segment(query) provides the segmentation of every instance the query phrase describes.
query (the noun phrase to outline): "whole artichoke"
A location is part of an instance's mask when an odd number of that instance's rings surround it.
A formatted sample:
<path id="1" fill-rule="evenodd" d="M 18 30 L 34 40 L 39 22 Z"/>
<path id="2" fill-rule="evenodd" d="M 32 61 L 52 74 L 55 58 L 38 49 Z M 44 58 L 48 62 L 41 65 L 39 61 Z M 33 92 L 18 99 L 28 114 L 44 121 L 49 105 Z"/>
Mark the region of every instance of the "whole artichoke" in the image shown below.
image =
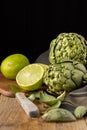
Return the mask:
<path id="1" fill-rule="evenodd" d="M 49 93 L 56 95 L 60 95 L 63 91 L 69 92 L 75 89 L 80 88 L 83 84 L 87 83 L 87 72 L 86 67 L 82 64 L 76 61 L 64 61 L 66 62 L 62 62 L 57 64 L 50 64 L 45 72 L 44 71 L 43 80 L 44 84 L 47 86 L 46 89 Z"/>
<path id="2" fill-rule="evenodd" d="M 53 64 L 56 63 L 64 61 L 72 60 L 74 61 L 78 61 L 84 64 L 84 66 L 87 62 L 87 42 L 84 37 L 76 33 L 61 33 L 56 37 L 58 38 L 53 39 L 50 44 L 49 51 L 49 62 Z"/>

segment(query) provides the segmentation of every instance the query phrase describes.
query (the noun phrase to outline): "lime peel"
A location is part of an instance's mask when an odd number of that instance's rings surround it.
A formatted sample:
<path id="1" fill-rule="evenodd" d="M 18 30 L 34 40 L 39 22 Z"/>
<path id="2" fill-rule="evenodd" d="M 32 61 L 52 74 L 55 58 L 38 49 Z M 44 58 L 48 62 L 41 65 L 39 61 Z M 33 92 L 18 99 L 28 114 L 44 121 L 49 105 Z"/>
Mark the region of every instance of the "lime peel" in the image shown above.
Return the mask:
<path id="1" fill-rule="evenodd" d="M 22 89 L 31 91 L 39 89 L 43 82 L 43 78 L 44 68 L 40 65 L 36 63 L 31 63 L 33 64 L 30 64 L 25 67 L 19 71 L 16 77 L 16 81 L 20 88 L 22 88 Z"/>
<path id="2" fill-rule="evenodd" d="M 30 64 L 29 60 L 25 55 L 16 53 L 8 56 L 4 59 L 3 60 L 1 63 L 1 72 L 4 76 L 5 77 L 9 79 L 15 79 L 18 72 L 24 67 L 29 64 Z"/>

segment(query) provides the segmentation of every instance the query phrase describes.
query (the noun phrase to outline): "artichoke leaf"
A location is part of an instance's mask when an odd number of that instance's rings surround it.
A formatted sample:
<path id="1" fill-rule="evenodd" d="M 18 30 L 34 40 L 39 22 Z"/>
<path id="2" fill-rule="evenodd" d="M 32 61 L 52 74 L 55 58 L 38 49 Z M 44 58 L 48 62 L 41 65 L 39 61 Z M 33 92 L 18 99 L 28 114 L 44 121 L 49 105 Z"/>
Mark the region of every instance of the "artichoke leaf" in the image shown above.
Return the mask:
<path id="1" fill-rule="evenodd" d="M 73 63 L 75 67 L 75 69 L 77 69 L 81 71 L 85 74 L 87 72 L 86 67 L 82 64 L 76 61 L 73 62 Z"/>
<path id="2" fill-rule="evenodd" d="M 75 69 L 74 69 L 72 73 L 72 79 L 78 88 L 79 87 L 81 86 L 84 74 L 82 71 Z"/>
<path id="3" fill-rule="evenodd" d="M 44 91 L 35 91 L 31 93 L 28 97 L 28 99 L 32 100 L 30 101 L 38 100 L 42 102 L 47 104 L 48 105 L 53 105 L 54 104 L 58 101 L 56 97 L 52 95 L 47 93 Z"/>
<path id="4" fill-rule="evenodd" d="M 39 100 L 40 99 L 40 95 L 41 91 L 34 91 L 30 93 L 28 97 L 29 100 L 33 101 L 37 99 Z"/>
<path id="5" fill-rule="evenodd" d="M 61 62 L 61 65 L 63 69 L 65 69 L 70 70 L 68 71 L 74 70 L 73 61 L 69 60 L 70 61 Z M 67 65 L 67 63 L 68 63 L 68 64 Z"/>
<path id="6" fill-rule="evenodd" d="M 51 121 L 53 122 L 56 121 L 76 121 L 76 117 L 69 111 L 65 109 L 61 108 L 57 108 L 50 110 L 44 114 L 43 113 L 42 118 L 44 121 L 49 121 L 47 122 Z"/>
<path id="7" fill-rule="evenodd" d="M 65 90 L 62 94 L 57 97 L 58 101 L 63 101 L 66 95 L 66 91 Z"/>
<path id="8" fill-rule="evenodd" d="M 45 103 L 49 105 L 52 105 L 56 103 L 57 102 L 57 98 L 52 95 L 48 94 L 47 93 L 42 91 L 40 94 L 40 101 Z"/>
<path id="9" fill-rule="evenodd" d="M 48 107 L 48 108 L 44 113 L 48 112 L 48 111 L 53 109 L 58 108 L 61 106 L 61 101 L 59 99 L 56 103 Z"/>
<path id="10" fill-rule="evenodd" d="M 50 60 L 49 58 L 50 62 L 55 63 L 55 59 L 54 50 L 55 52 L 54 48 L 56 45 L 56 41 L 55 43 L 56 39 L 53 39 L 50 44 L 50 46 L 49 50 L 50 50 L 49 54 Z"/>
<path id="11" fill-rule="evenodd" d="M 82 82 L 87 83 L 87 72 L 83 77 L 83 79 L 86 80 Z"/>
<path id="12" fill-rule="evenodd" d="M 72 90 L 76 89 L 76 84 L 71 80 L 73 79 L 67 79 L 65 84 L 63 85 L 63 89 L 68 92 L 72 91 Z"/>
<path id="13" fill-rule="evenodd" d="M 63 74 L 64 72 L 64 77 L 69 78 L 67 79 L 71 78 L 71 71 L 69 70 L 64 70 Z"/>

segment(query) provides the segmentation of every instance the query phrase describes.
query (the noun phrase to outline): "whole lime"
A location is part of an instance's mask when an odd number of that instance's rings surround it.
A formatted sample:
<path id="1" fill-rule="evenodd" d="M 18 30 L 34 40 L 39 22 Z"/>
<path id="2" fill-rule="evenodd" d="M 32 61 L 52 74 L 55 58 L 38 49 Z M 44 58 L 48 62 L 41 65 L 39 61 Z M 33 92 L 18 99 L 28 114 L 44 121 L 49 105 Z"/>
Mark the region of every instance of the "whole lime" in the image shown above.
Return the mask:
<path id="1" fill-rule="evenodd" d="M 29 60 L 25 55 L 21 54 L 14 54 L 7 56 L 1 63 L 1 71 L 4 76 L 9 79 L 16 79 L 16 76 L 19 71 L 24 67 L 25 67 L 25 66 L 30 64 Z"/>

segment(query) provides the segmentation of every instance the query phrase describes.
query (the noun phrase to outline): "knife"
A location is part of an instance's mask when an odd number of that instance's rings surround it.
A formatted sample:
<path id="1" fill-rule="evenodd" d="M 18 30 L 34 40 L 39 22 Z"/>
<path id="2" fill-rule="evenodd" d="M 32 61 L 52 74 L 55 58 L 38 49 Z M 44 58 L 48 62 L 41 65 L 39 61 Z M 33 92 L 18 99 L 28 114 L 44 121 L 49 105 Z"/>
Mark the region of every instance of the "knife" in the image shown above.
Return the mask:
<path id="1" fill-rule="evenodd" d="M 21 92 L 20 88 L 14 85 L 11 85 L 9 86 L 12 92 L 13 92 L 16 99 L 21 106 L 24 110 L 26 114 L 30 117 L 38 117 L 40 114 L 39 108 L 38 108 L 36 104 L 35 104 L 25 96 L 27 95 L 22 91 Z"/>
<path id="2" fill-rule="evenodd" d="M 21 106 L 24 110 L 25 112 L 28 116 L 33 118 L 34 117 L 38 117 L 40 114 L 39 108 L 31 101 L 27 98 L 23 92 L 17 92 L 15 95 L 17 100 Z"/>

